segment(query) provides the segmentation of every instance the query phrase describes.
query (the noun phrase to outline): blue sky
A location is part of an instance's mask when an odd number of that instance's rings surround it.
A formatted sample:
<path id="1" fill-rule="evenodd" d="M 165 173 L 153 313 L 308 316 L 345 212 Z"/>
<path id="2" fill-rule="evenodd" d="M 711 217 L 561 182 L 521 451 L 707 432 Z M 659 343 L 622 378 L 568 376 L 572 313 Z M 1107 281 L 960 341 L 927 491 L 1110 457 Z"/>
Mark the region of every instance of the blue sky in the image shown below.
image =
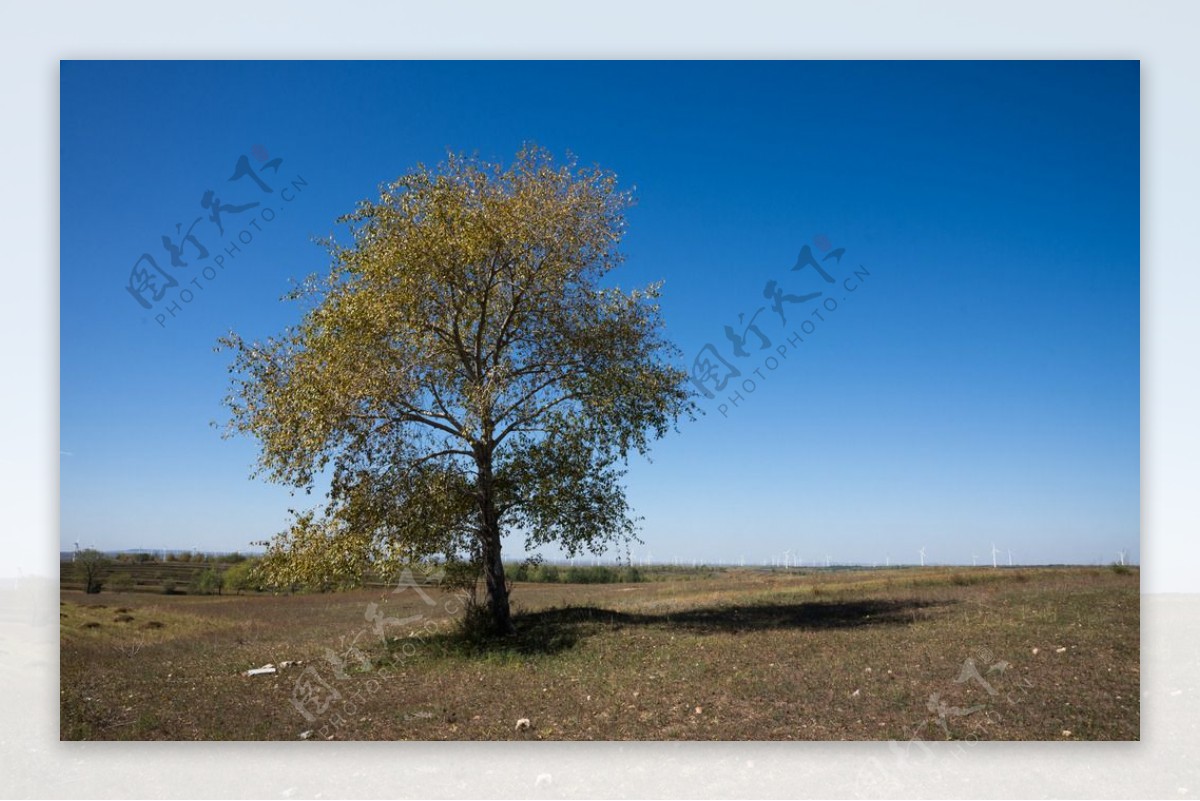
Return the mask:
<path id="1" fill-rule="evenodd" d="M 1122 548 L 1139 558 L 1139 68 L 1137 62 L 378 63 L 63 62 L 61 74 L 61 540 L 104 548 L 165 547 L 236 550 L 283 527 L 296 500 L 285 489 L 249 479 L 256 443 L 219 438 L 227 354 L 213 353 L 214 340 L 231 327 L 249 338 L 275 333 L 297 318 L 298 308 L 278 301 L 291 280 L 326 268 L 326 254 L 311 239 L 339 232 L 334 219 L 418 162 L 437 163 L 449 149 L 507 161 L 527 140 L 612 170 L 637 191 L 620 283 L 630 286 L 664 278 L 663 316 L 688 365 L 710 343 L 743 374 L 701 406 L 709 413 L 657 444 L 651 462 L 631 465 L 628 496 L 645 521 L 634 558 L 763 561 L 789 550 L 806 560 L 915 562 L 923 545 L 931 563 L 985 562 L 992 543 L 1021 563 L 1111 561 Z M 126 291 L 130 271 L 144 252 L 180 284 L 146 310 Z M 734 355 L 722 329 L 765 307 L 756 319 L 771 348 L 750 335 L 745 360 Z M 789 293 L 824 292 L 818 301 L 786 306 L 786 327 L 762 295 L 770 279 Z M 194 233 L 210 258 L 185 245 L 177 269 L 159 242 L 199 218 Z M 821 262 L 836 283 L 791 268 L 806 244 L 818 258 L 845 247 L 843 258 Z M 222 237 L 200 202 L 210 189 L 229 207 L 258 202 L 252 210 L 224 212 Z M 757 367 L 765 376 L 725 415 L 719 409 Z M 249 176 L 228 181 L 243 154 L 273 192 L 263 192 Z M 774 370 L 763 360 L 800 333 Z M 207 280 L 199 271 L 223 253 L 225 266 Z M 158 323 L 173 298 L 180 311 Z M 811 317 L 829 299 L 838 309 Z"/>

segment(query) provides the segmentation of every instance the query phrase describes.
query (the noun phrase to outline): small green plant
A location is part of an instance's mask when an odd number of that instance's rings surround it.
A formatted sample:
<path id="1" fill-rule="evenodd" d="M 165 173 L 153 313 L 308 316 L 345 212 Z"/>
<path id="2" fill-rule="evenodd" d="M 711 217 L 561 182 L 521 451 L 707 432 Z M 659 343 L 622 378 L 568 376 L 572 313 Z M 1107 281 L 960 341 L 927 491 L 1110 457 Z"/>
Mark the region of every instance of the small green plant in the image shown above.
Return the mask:
<path id="1" fill-rule="evenodd" d="M 1126 565 L 1114 562 L 1109 567 L 1112 572 L 1118 575 L 1127 575 L 1132 573 L 1132 569 Z"/>

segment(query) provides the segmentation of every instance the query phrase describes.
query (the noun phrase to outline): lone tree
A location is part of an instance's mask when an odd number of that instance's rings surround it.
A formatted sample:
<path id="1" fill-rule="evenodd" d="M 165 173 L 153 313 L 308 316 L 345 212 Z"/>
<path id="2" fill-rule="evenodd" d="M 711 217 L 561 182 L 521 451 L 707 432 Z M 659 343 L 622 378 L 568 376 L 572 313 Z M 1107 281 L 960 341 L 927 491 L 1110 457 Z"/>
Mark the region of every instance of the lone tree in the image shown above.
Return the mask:
<path id="1" fill-rule="evenodd" d="M 76 577 L 83 581 L 85 593 L 90 594 L 100 593 L 103 586 L 103 575 L 109 565 L 109 559 L 102 553 L 94 549 L 84 549 L 76 553 L 74 560 L 74 570 Z"/>
<path id="2" fill-rule="evenodd" d="M 631 198 L 608 171 L 556 164 L 545 150 L 525 147 L 508 168 L 454 155 L 434 170 L 420 165 L 340 220 L 350 225 L 350 245 L 327 241 L 333 264 L 326 278 L 311 277 L 288 297 L 308 303 L 301 322 L 278 337 L 251 343 L 232 333 L 220 342 L 233 351 L 229 432 L 251 434 L 262 443 L 257 473 L 310 492 L 317 477 L 328 476 L 329 492 L 325 510 L 300 513 L 291 528 L 273 539 L 262 568 L 278 584 L 351 585 L 368 569 L 392 576 L 407 565 L 436 557 L 484 576 L 489 625 L 499 634 L 513 631 L 500 542 L 506 530 L 523 533 L 526 549 L 558 541 L 570 555 L 601 552 L 636 537 L 621 481 L 629 452 L 642 452 L 693 407 L 686 372 L 669 363 L 679 353 L 664 337 L 657 302 L 659 284 L 626 292 L 603 281 L 622 260 L 617 250 Z"/>

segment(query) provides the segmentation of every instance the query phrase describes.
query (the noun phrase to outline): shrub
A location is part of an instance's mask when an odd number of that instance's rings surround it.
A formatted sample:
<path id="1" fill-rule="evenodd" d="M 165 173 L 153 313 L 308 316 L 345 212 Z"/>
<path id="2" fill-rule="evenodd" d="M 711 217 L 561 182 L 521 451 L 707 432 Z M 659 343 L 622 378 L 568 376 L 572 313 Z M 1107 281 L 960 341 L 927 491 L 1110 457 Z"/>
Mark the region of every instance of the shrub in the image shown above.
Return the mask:
<path id="1" fill-rule="evenodd" d="M 222 584 L 222 578 L 218 570 L 211 567 L 204 570 L 196 576 L 193 582 L 194 589 L 201 594 L 221 594 Z"/>
<path id="2" fill-rule="evenodd" d="M 259 589 L 254 571 L 255 563 L 249 560 L 242 560 L 225 570 L 221 577 L 222 584 L 224 589 L 233 593 L 238 594 L 246 590 Z"/>

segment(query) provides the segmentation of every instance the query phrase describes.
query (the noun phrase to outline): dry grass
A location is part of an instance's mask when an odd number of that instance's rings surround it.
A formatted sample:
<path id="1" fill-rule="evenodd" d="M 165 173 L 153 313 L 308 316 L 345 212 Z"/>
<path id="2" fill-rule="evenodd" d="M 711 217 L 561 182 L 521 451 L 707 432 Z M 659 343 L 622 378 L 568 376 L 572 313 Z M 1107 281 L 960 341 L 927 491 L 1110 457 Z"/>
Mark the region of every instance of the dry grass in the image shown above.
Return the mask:
<path id="1" fill-rule="evenodd" d="M 377 591 L 283 597 L 206 597 L 63 593 L 61 734 L 64 739 L 293 739 L 308 730 L 312 739 L 911 739 L 1138 739 L 1139 576 L 1086 568 L 1005 570 L 932 568 L 799 573 L 728 571 L 708 578 L 623 585 L 519 585 L 514 596 L 520 635 L 503 641 L 466 640 L 452 633 L 457 601 L 449 595 L 390 594 Z M 240 671 L 284 660 L 304 660 L 274 675 L 243 678 Z"/>

